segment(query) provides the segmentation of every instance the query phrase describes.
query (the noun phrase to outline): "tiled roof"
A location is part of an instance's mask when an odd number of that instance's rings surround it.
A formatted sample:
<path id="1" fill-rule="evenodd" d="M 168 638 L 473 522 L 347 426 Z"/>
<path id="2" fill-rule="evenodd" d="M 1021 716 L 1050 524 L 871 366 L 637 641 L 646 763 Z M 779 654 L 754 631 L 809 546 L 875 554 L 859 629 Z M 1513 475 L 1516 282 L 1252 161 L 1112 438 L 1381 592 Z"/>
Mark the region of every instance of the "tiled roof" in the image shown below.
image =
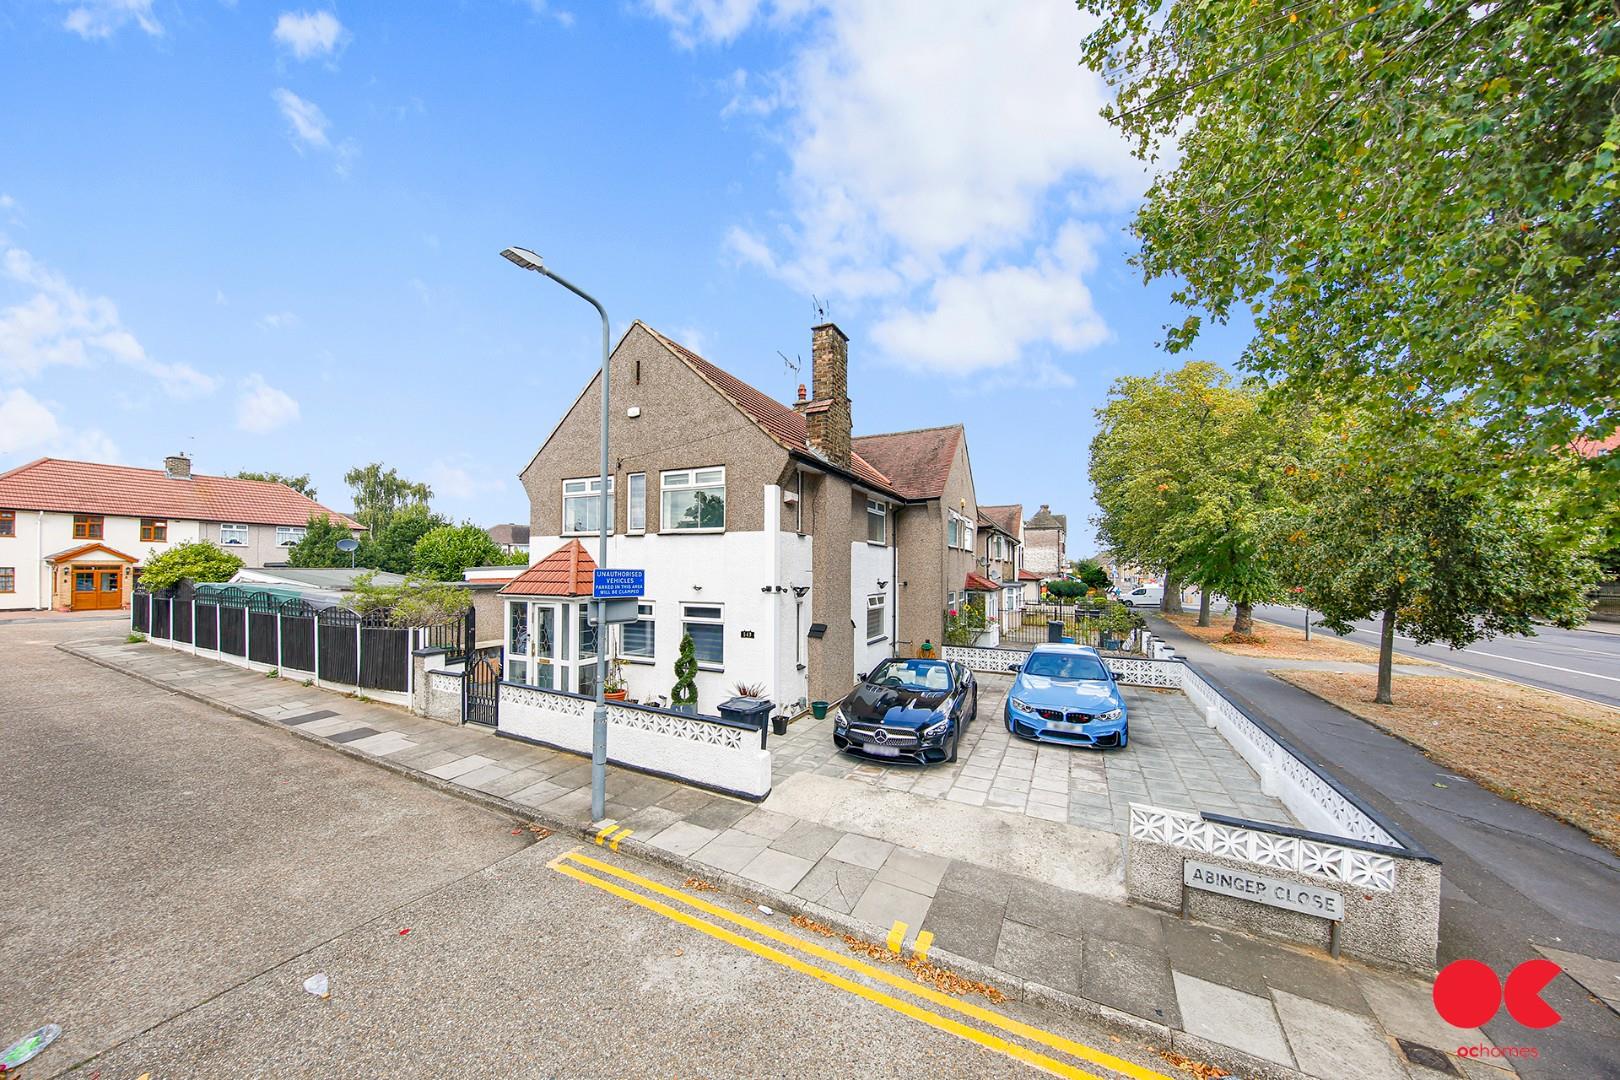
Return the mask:
<path id="1" fill-rule="evenodd" d="M 855 450 L 891 480 L 895 489 L 907 499 L 933 499 L 942 495 L 958 447 L 965 434 L 961 424 L 894 433 L 861 436 L 852 440 Z"/>
<path id="2" fill-rule="evenodd" d="M 501 595 L 518 595 L 560 597 L 592 596 L 593 592 L 593 577 L 596 565 L 578 539 L 572 539 L 518 575 L 500 591 Z"/>
<path id="3" fill-rule="evenodd" d="M 1022 518 L 1022 504 L 1007 504 L 990 506 L 982 505 L 978 507 L 980 516 L 985 518 L 1008 535 L 1017 539 Z"/>
<path id="4" fill-rule="evenodd" d="M 326 515 L 341 524 L 357 528 L 355 521 L 306 497 L 283 484 L 194 474 L 190 479 L 169 479 L 164 470 L 44 458 L 0 474 L 0 508 L 255 524 L 304 525 L 312 515 Z"/>
<path id="5" fill-rule="evenodd" d="M 1570 448 L 1576 451 L 1582 457 L 1590 459 L 1606 454 L 1620 448 L 1620 428 L 1601 441 L 1584 438 L 1577 438 L 1570 444 Z"/>
<path id="6" fill-rule="evenodd" d="M 1018 572 L 1018 579 L 1021 581 L 1038 581 L 1042 580 L 1041 575 L 1021 568 Z"/>
<path id="7" fill-rule="evenodd" d="M 971 591 L 995 592 L 1000 590 L 1002 586 L 996 582 L 975 572 L 970 571 L 966 575 L 964 589 Z"/>
<path id="8" fill-rule="evenodd" d="M 790 451 L 813 455 L 807 440 L 807 426 L 804 416 L 771 398 L 642 322 L 642 327 L 667 347 L 780 445 Z M 882 470 L 874 467 L 859 450 L 852 453 L 851 472 L 863 483 L 880 490 L 905 496 Z"/>
<path id="9" fill-rule="evenodd" d="M 526 546 L 529 542 L 530 536 L 530 525 L 510 523 L 494 525 L 485 531 L 493 543 L 498 544 Z"/>
<path id="10" fill-rule="evenodd" d="M 1050 510 L 1048 505 L 1042 504 L 1036 514 L 1026 522 L 1026 529 L 1051 529 L 1056 528 L 1066 531 L 1066 515 L 1053 514 Z"/>

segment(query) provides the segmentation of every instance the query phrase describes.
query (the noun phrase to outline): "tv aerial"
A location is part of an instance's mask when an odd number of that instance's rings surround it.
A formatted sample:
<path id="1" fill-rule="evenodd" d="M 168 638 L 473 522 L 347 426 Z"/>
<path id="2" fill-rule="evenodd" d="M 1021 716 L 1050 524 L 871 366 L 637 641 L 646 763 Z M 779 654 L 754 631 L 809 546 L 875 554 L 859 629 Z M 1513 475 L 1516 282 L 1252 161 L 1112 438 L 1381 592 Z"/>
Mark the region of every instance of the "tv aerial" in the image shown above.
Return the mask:
<path id="1" fill-rule="evenodd" d="M 830 307 L 824 302 L 820 301 L 816 295 L 812 293 L 812 299 L 818 321 L 826 321 Z"/>
<path id="2" fill-rule="evenodd" d="M 777 350 L 778 355 L 782 360 L 786 369 L 796 374 L 800 372 L 802 367 L 802 357 L 796 357 L 790 360 L 783 351 Z"/>

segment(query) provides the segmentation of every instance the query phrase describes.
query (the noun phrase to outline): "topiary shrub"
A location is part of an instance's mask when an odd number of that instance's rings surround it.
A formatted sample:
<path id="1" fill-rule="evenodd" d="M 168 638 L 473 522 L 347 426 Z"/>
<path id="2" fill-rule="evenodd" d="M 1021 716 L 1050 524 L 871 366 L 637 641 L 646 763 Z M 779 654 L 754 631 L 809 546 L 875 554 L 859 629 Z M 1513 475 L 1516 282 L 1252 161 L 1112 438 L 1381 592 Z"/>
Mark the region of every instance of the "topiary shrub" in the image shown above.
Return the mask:
<path id="1" fill-rule="evenodd" d="M 698 695 L 695 679 L 698 667 L 695 655 L 695 644 L 690 634 L 683 634 L 674 668 L 676 676 L 676 682 L 671 692 L 671 704 L 677 707 L 687 707 L 695 709 Z"/>

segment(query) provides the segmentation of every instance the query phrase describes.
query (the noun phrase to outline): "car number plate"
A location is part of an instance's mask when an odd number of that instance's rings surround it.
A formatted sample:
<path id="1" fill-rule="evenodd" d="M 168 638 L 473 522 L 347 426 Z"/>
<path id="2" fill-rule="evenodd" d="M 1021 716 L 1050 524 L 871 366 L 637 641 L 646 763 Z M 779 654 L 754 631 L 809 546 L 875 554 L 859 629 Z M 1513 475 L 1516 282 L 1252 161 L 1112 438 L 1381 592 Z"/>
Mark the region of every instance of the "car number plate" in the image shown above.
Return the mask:
<path id="1" fill-rule="evenodd" d="M 1084 725 L 1075 723 L 1056 721 L 1050 721 L 1044 726 L 1049 730 L 1061 733 L 1084 733 Z"/>
<path id="2" fill-rule="evenodd" d="M 877 756 L 892 757 L 897 757 L 901 753 L 900 749 L 896 747 L 868 743 L 863 746 L 864 751 Z"/>

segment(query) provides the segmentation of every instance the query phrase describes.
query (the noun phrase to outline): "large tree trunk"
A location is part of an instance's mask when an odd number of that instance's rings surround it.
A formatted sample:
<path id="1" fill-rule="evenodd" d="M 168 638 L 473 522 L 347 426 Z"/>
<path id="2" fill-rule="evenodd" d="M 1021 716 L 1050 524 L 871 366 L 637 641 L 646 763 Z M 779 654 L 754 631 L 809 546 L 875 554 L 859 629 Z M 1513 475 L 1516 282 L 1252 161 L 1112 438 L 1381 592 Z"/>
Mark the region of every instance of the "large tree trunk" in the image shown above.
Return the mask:
<path id="1" fill-rule="evenodd" d="M 1252 604 L 1239 602 L 1235 606 L 1235 612 L 1232 633 L 1242 635 L 1253 635 Z"/>
<path id="2" fill-rule="evenodd" d="M 1396 609 L 1393 605 L 1383 612 L 1380 643 L 1375 703 L 1392 704 L 1392 682 L 1393 648 L 1395 632 Z"/>
<path id="3" fill-rule="evenodd" d="M 1182 614 L 1184 610 L 1181 600 L 1181 582 L 1175 571 L 1171 570 L 1166 572 L 1164 584 L 1164 594 L 1161 603 L 1161 610 L 1168 614 Z"/>
<path id="4" fill-rule="evenodd" d="M 1201 627 L 1207 627 L 1211 625 L 1211 597 L 1209 587 L 1200 587 L 1200 604 L 1197 625 Z"/>

